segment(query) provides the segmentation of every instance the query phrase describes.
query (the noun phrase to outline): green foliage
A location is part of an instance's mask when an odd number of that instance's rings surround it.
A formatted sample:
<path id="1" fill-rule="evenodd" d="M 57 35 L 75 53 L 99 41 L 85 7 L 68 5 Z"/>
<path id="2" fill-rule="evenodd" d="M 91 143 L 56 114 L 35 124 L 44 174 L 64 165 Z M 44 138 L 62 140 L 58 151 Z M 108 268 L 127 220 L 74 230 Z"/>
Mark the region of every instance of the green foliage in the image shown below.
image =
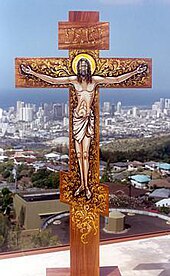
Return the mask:
<path id="1" fill-rule="evenodd" d="M 105 161 L 110 160 L 110 162 L 124 162 L 127 160 L 134 161 L 132 160 L 137 160 L 143 162 L 151 160 L 167 162 L 170 162 L 170 136 L 166 136 L 146 138 L 126 139 L 121 139 L 115 140 L 112 142 L 106 145 L 101 148 L 100 153 L 101 159 Z"/>
<path id="2" fill-rule="evenodd" d="M 12 171 L 13 167 L 13 162 L 11 161 L 6 161 L 8 162 L 4 162 L 0 164 L 0 174 L 2 174 L 5 170 L 10 171 Z"/>
<path id="3" fill-rule="evenodd" d="M 8 237 L 9 233 L 10 225 L 8 218 L 2 214 L 0 214 L 0 251 L 3 251 L 7 249 L 8 241 Z"/>
<path id="4" fill-rule="evenodd" d="M 33 174 L 31 178 L 32 182 L 34 182 L 40 180 L 41 180 L 48 177 L 50 173 L 50 172 L 45 169 L 40 169 L 42 170 L 39 170 Z"/>
<path id="5" fill-rule="evenodd" d="M 20 212 L 18 220 L 19 218 L 19 224 L 22 228 L 24 226 L 25 218 L 25 207 L 22 206 Z"/>
<path id="6" fill-rule="evenodd" d="M 29 166 L 26 164 L 21 164 L 17 166 L 17 172 L 20 174 L 23 170 L 28 171 L 29 170 Z"/>
<path id="7" fill-rule="evenodd" d="M 2 174 L 3 178 L 6 179 L 9 177 L 10 177 L 11 172 L 9 171 L 11 170 L 5 169 Z"/>
<path id="8" fill-rule="evenodd" d="M 142 205 L 139 199 L 132 197 L 130 197 L 127 195 L 123 193 L 125 192 L 119 191 L 113 195 L 111 195 L 109 204 L 110 202 L 110 207 L 113 208 L 138 208 L 142 206 Z"/>
<path id="9" fill-rule="evenodd" d="M 112 180 L 112 174 L 110 164 L 110 162 L 108 161 L 106 166 L 103 172 L 103 174 L 100 181 L 102 183 L 107 182 L 111 182 Z"/>
<path id="10" fill-rule="evenodd" d="M 0 250 L 1 252 L 1 247 L 2 247 L 4 243 L 4 239 L 3 235 L 0 235 Z"/>
<path id="11" fill-rule="evenodd" d="M 13 161 L 7 161 L 9 162 L 4 162 L 0 164 L 0 173 L 4 179 L 10 182 L 14 182 L 12 171 L 13 169 L 13 165 L 14 167 Z"/>
<path id="12" fill-rule="evenodd" d="M 1 194 L 4 196 L 11 194 L 10 190 L 6 187 L 1 190 Z"/>
<path id="13" fill-rule="evenodd" d="M 51 172 L 46 169 L 42 169 L 40 170 L 39 170 L 32 175 L 31 179 L 34 187 L 45 188 L 55 188 L 55 189 L 59 187 L 59 173 L 57 172 Z"/>
<path id="14" fill-rule="evenodd" d="M 160 211 L 165 214 L 168 215 L 170 212 L 170 207 L 162 206 L 161 208 L 160 206 Z"/>
<path id="15" fill-rule="evenodd" d="M 1 204 L 2 204 L 1 208 L 3 212 L 8 209 L 9 212 L 9 208 L 10 206 L 13 202 L 13 195 L 9 190 L 8 188 L 3 188 L 0 195 L 1 197 Z"/>
<path id="16" fill-rule="evenodd" d="M 32 175 L 33 171 L 32 167 L 31 169 L 27 164 L 21 164 L 17 166 L 17 180 L 21 180 L 23 176 L 27 176 L 25 177 L 29 176 L 30 177 Z"/>
<path id="17" fill-rule="evenodd" d="M 14 250 L 18 250 L 22 249 L 20 247 L 21 231 L 20 225 L 17 223 L 9 233 L 9 244 L 8 242 L 9 249 L 13 251 Z"/>
<path id="18" fill-rule="evenodd" d="M 4 179 L 5 179 L 9 182 L 15 182 L 14 176 L 12 171 L 13 171 L 14 166 L 13 162 L 9 161 L 7 162 L 3 162 L 5 163 L 0 164 L 0 173 Z M 17 173 L 17 180 L 21 180 L 23 176 L 30 177 L 33 173 L 33 168 L 31 168 L 26 164 L 21 164 L 16 167 Z"/>
<path id="19" fill-rule="evenodd" d="M 57 236 L 52 236 L 52 234 L 50 230 L 41 230 L 43 231 L 39 231 L 39 233 L 33 236 L 32 239 L 33 246 L 34 248 L 45 247 L 57 245 L 59 244 L 59 241 Z"/>

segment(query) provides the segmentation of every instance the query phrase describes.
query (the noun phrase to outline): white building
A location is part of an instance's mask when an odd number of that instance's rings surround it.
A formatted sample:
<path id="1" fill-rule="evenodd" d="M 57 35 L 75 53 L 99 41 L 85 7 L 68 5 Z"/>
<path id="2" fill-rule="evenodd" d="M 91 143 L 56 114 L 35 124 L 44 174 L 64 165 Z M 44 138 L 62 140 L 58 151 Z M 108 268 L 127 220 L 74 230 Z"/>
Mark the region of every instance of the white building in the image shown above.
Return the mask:
<path id="1" fill-rule="evenodd" d="M 149 176 L 145 175 L 134 175 L 130 177 L 131 184 L 135 187 L 138 188 L 143 189 L 147 188 L 148 183 L 149 185 L 150 180 L 151 180 Z"/>
<path id="2" fill-rule="evenodd" d="M 68 103 L 65 103 L 64 106 L 64 115 L 67 117 L 69 117 L 69 107 Z"/>
<path id="3" fill-rule="evenodd" d="M 69 126 L 69 118 L 68 117 L 64 117 L 63 120 L 63 127 L 65 127 Z"/>
<path id="4" fill-rule="evenodd" d="M 4 154 L 4 149 L 2 148 L 0 148 L 0 156 L 3 156 Z"/>
<path id="5" fill-rule="evenodd" d="M 119 101 L 116 106 L 116 112 L 120 114 L 122 110 L 122 103 Z"/>
<path id="6" fill-rule="evenodd" d="M 105 127 L 113 125 L 115 122 L 115 118 L 106 118 L 104 121 L 104 123 Z"/>
<path id="7" fill-rule="evenodd" d="M 111 107 L 110 102 L 104 102 L 103 105 L 103 113 L 110 113 Z"/>
<path id="8" fill-rule="evenodd" d="M 139 116 L 139 109 L 137 107 L 133 107 L 132 110 L 132 116 L 135 118 Z"/>
<path id="9" fill-rule="evenodd" d="M 170 99 L 165 99 L 165 109 L 170 109 Z"/>
<path id="10" fill-rule="evenodd" d="M 31 122 L 33 119 L 33 108 L 28 105 L 27 105 L 22 109 L 23 111 L 23 119 L 22 120 L 26 122 Z"/>
<path id="11" fill-rule="evenodd" d="M 18 101 L 17 100 L 17 105 L 16 112 L 17 120 L 22 121 L 23 119 L 23 112 L 24 102 Z"/>
<path id="12" fill-rule="evenodd" d="M 2 119 L 3 113 L 3 109 L 1 107 L 0 109 L 0 121 Z"/>
<path id="13" fill-rule="evenodd" d="M 61 154 L 59 153 L 54 153 L 50 152 L 52 153 L 45 154 L 45 158 L 49 160 L 60 160 Z"/>
<path id="14" fill-rule="evenodd" d="M 165 99 L 164 98 L 160 98 L 160 106 L 161 112 L 162 112 L 165 106 Z"/>
<path id="15" fill-rule="evenodd" d="M 29 104 L 24 104 L 24 102 L 18 101 L 17 102 L 17 120 L 21 121 L 30 122 L 33 120 L 33 116 L 35 107 L 35 105 L 32 105 L 28 103 Z"/>
<path id="16" fill-rule="evenodd" d="M 163 199 L 155 203 L 157 207 L 170 207 L 170 198 L 165 198 L 167 199 Z"/>

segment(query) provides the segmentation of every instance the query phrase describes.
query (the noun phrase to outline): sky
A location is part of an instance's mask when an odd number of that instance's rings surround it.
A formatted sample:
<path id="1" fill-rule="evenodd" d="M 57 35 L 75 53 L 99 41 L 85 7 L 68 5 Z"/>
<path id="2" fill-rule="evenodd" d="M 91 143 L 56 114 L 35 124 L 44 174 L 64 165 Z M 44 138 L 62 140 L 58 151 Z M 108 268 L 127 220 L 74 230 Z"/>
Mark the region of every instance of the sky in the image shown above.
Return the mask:
<path id="1" fill-rule="evenodd" d="M 53 89 L 49 91 L 40 89 L 15 89 L 15 65 L 14 61 L 16 57 L 68 57 L 68 51 L 58 50 L 58 21 L 67 21 L 69 11 L 77 10 L 84 11 L 99 11 L 100 15 L 100 21 L 106 21 L 110 23 L 110 49 L 105 51 L 100 51 L 100 56 L 107 57 L 145 57 L 152 58 L 153 66 L 153 88 L 139 91 L 135 90 L 108 92 L 101 92 L 109 97 L 119 96 L 123 99 L 131 98 L 143 102 L 148 97 L 155 99 L 161 97 L 170 97 L 169 79 L 170 71 L 170 0 L 88 0 L 84 1 L 62 0 L 0 0 L 0 107 L 5 104 L 5 101 L 15 100 L 16 98 L 25 100 L 38 99 L 43 101 L 45 96 L 49 98 L 54 96 L 62 98 L 63 92 Z"/>

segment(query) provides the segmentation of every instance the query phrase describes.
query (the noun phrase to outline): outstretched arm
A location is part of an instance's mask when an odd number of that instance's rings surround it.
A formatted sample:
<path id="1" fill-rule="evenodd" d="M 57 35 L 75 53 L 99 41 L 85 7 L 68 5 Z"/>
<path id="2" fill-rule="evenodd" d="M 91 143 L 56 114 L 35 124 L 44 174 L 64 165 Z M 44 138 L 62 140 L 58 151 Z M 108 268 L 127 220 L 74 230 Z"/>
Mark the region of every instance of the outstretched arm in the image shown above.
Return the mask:
<path id="1" fill-rule="evenodd" d="M 20 70 L 26 74 L 34 76 L 48 83 L 53 84 L 64 84 L 73 83 L 73 81 L 74 81 L 76 77 L 75 76 L 59 77 L 52 77 L 44 74 L 38 73 L 32 70 L 30 66 L 26 66 L 22 64 L 21 64 L 20 68 L 22 69 Z"/>
<path id="2" fill-rule="evenodd" d="M 104 84 L 115 84 L 120 83 L 124 81 L 137 74 L 140 74 L 146 71 L 148 67 L 147 66 L 146 64 L 141 64 L 143 65 L 139 65 L 134 71 L 127 73 L 121 75 L 116 77 L 112 76 L 113 77 L 106 77 L 94 76 L 94 78 L 97 83 L 98 84 L 102 83 L 102 84 L 106 83 Z"/>

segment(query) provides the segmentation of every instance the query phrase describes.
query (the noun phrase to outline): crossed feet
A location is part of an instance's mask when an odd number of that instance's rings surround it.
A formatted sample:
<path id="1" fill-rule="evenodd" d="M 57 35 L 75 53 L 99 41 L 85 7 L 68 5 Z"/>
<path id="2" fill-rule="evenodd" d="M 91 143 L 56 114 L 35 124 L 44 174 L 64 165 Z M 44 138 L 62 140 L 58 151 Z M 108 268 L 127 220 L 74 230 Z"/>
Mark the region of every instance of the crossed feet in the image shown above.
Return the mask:
<path id="1" fill-rule="evenodd" d="M 85 194 L 87 199 L 89 200 L 90 199 L 92 194 L 91 193 L 88 187 L 85 188 L 85 187 L 81 185 L 81 186 L 75 191 L 74 196 L 77 196 L 85 190 Z"/>

